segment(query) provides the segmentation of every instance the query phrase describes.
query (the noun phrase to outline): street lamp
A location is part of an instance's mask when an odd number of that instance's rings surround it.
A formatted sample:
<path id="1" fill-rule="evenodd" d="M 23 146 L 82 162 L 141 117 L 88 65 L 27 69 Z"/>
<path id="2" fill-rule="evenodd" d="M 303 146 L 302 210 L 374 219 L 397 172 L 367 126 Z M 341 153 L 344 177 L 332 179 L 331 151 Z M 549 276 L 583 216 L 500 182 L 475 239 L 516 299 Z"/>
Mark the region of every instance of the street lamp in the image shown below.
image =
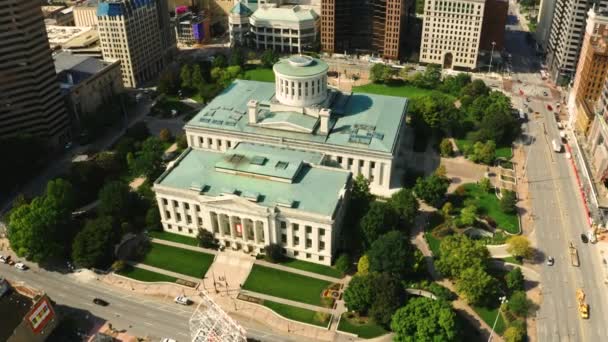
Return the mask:
<path id="1" fill-rule="evenodd" d="M 494 41 L 491 42 L 492 46 L 490 58 L 490 62 L 488 74 L 489 73 L 491 72 L 492 62 L 494 48 L 496 44 L 496 42 Z"/>
<path id="2" fill-rule="evenodd" d="M 491 333 L 489 337 L 488 342 L 490 342 L 492 339 L 495 327 L 502 308 L 502 305 L 508 301 L 506 297 L 507 296 L 501 296 L 500 298 L 499 296 L 500 303 L 499 310 L 498 310 L 496 318 L 492 327 Z"/>

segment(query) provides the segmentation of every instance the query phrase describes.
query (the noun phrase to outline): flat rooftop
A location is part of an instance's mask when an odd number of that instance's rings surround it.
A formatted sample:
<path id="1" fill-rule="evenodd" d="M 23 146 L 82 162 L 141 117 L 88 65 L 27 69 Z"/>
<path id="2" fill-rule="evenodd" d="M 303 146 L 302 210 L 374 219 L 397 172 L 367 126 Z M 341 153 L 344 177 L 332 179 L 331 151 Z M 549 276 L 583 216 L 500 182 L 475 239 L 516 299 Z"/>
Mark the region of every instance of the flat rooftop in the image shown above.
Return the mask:
<path id="1" fill-rule="evenodd" d="M 77 55 L 74 55 L 68 52 L 61 52 L 54 55 L 53 58 L 56 72 L 60 83 L 62 87 L 70 87 L 78 84 L 95 75 L 112 63 L 95 58 Z"/>
<path id="2" fill-rule="evenodd" d="M 320 143 L 337 146 L 344 146 L 356 149 L 389 153 L 394 151 L 400 127 L 404 123 L 408 102 L 406 98 L 372 94 L 346 93 L 333 89 L 329 90 L 330 103 L 329 107 L 332 111 L 329 134 L 318 134 L 318 118 L 295 112 L 270 112 L 270 105 L 275 99 L 275 83 L 241 80 L 236 80 L 197 114 L 192 120 L 187 123 L 186 128 L 206 128 L 233 131 L 264 136 L 279 137 L 307 142 Z M 257 125 L 248 125 L 247 104 L 250 99 L 260 101 L 259 121 Z M 273 124 L 285 123 L 300 128 L 303 132 L 297 132 L 272 128 Z"/>
<path id="3" fill-rule="evenodd" d="M 251 16 L 251 17 L 257 20 L 264 21 L 280 21 L 293 22 L 314 21 L 318 19 L 319 17 L 314 10 L 302 7 L 298 5 L 288 5 L 279 7 L 267 6 L 259 6 Z"/>
<path id="4" fill-rule="evenodd" d="M 287 207 L 331 217 L 339 201 L 341 192 L 350 178 L 350 173 L 339 169 L 311 166 L 321 161 L 322 154 L 259 144 L 241 143 L 234 148 L 223 153 L 188 149 L 177 159 L 173 167 L 164 172 L 156 182 L 158 185 L 187 190 L 214 197 L 229 194 L 238 195 L 262 206 L 272 208 L 276 206 Z"/>
<path id="5" fill-rule="evenodd" d="M 90 27 L 60 26 L 54 25 L 46 25 L 46 29 L 49 43 L 51 46 L 51 48 L 55 48 L 57 46 L 61 46 L 71 40 L 92 30 L 92 28 Z"/>
<path id="6" fill-rule="evenodd" d="M 0 298 L 0 341 L 6 341 L 13 333 L 16 327 L 20 325 L 25 316 L 29 311 L 33 303 L 32 299 L 18 293 L 12 289 Z"/>

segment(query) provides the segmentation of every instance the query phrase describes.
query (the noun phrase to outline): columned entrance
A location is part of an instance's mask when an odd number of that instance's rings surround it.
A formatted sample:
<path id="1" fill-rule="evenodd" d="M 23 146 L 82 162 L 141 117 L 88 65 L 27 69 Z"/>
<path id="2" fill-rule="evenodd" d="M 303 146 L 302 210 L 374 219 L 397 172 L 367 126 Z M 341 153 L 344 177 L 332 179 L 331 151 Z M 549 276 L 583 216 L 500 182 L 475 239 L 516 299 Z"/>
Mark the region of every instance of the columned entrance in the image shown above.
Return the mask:
<path id="1" fill-rule="evenodd" d="M 452 67 L 453 61 L 453 57 L 452 53 L 446 53 L 444 57 L 443 68 L 444 69 L 451 69 Z"/>

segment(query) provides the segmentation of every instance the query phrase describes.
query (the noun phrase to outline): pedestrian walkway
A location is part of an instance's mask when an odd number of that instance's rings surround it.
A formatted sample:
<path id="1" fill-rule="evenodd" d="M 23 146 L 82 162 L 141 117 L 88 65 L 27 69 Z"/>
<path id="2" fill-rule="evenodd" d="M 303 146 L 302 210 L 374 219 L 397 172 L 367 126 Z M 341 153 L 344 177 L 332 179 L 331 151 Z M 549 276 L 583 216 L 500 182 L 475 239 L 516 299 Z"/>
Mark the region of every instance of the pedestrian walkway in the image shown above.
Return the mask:
<path id="1" fill-rule="evenodd" d="M 307 304 L 295 301 L 273 296 L 247 290 L 241 290 L 240 292 L 243 294 L 265 300 L 271 301 L 304 309 L 332 314 L 334 313 L 334 310 L 314 305 Z"/>
<path id="2" fill-rule="evenodd" d="M 129 261 L 125 262 L 134 267 L 150 271 L 161 274 L 180 279 L 186 280 L 197 283 L 201 283 L 201 279 L 189 276 L 159 268 L 141 263 Z"/>
<path id="3" fill-rule="evenodd" d="M 508 244 L 504 244 L 500 245 L 488 245 L 486 246 L 492 258 L 506 258 L 512 256 L 510 255 L 512 254 L 507 251 Z"/>
<path id="4" fill-rule="evenodd" d="M 156 238 L 152 238 L 150 241 L 154 243 L 156 243 L 174 247 L 185 249 L 198 252 L 217 255 L 218 251 L 211 249 L 194 246 L 189 245 L 175 242 Z"/>
<path id="5" fill-rule="evenodd" d="M 229 292 L 235 299 L 242 286 L 245 282 L 250 272 L 254 262 L 254 258 L 248 255 L 232 251 L 224 251 L 217 254 L 215 259 L 205 275 L 204 284 L 204 288 L 213 290 L 217 293 L 224 292 Z"/>
<path id="6" fill-rule="evenodd" d="M 345 278 L 341 279 L 323 275 L 316 273 L 302 270 L 282 265 L 278 264 L 271 263 L 263 260 L 256 260 L 255 264 L 266 267 L 284 271 L 301 275 L 322 280 L 334 283 L 341 283 L 346 284 L 347 282 Z"/>

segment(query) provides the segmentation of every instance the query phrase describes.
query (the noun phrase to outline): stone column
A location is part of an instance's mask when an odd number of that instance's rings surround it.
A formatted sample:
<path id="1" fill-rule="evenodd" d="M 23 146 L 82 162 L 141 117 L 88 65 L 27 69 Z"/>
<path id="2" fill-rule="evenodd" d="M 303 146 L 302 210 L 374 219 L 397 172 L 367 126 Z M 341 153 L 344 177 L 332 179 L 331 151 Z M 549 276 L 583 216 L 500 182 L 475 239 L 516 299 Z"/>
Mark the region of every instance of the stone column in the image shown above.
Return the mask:
<path id="1" fill-rule="evenodd" d="M 236 237 L 235 227 L 234 224 L 234 220 L 233 216 L 228 216 L 229 220 L 230 234 L 232 239 L 235 239 Z"/>
<path id="2" fill-rule="evenodd" d="M 252 226 L 254 238 L 254 242 L 256 245 L 259 244 L 259 240 L 257 226 L 257 222 L 259 221 L 252 220 Z"/>

